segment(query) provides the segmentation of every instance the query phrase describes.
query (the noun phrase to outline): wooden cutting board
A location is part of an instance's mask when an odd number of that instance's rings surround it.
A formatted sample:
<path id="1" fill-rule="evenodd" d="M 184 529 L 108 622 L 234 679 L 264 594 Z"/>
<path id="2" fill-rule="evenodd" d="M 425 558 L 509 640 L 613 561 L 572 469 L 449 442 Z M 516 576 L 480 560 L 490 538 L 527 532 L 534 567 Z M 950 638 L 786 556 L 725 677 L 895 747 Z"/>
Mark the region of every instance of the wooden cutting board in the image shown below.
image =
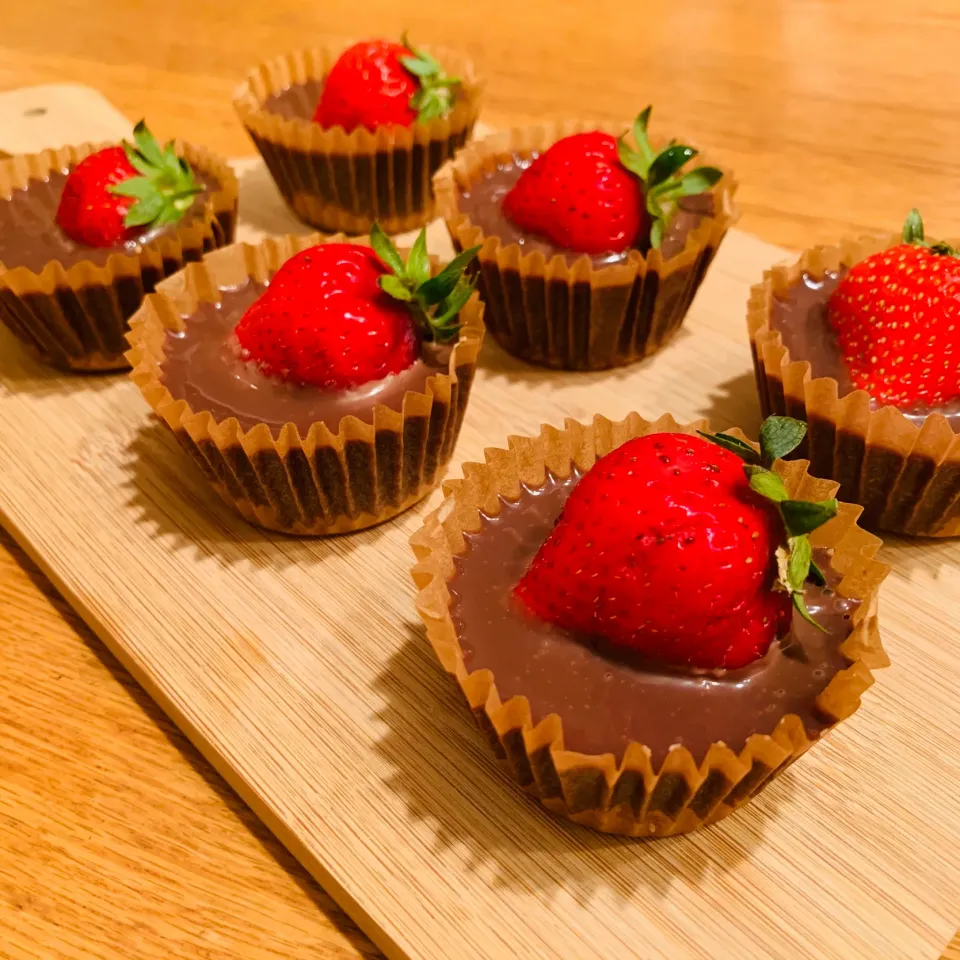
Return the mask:
<path id="1" fill-rule="evenodd" d="M 794 958 L 921 960 L 936 957 L 960 923 L 960 709 L 955 676 L 960 666 L 960 542 L 891 542 L 884 557 L 896 566 L 881 595 L 884 640 L 893 661 L 856 715 L 736 816 L 701 834 L 652 842 L 625 841 L 554 820 L 502 776 L 453 688 L 428 649 L 413 611 L 408 538 L 439 494 L 393 523 L 348 537 L 304 542 L 271 536 L 241 522 L 219 501 L 124 377 L 66 378 L 34 364 L 5 331 L 0 336 L 0 518 L 98 634 L 254 809 L 390 957 L 420 960 Z M 457 452 L 459 461 L 480 459 L 483 448 L 569 417 L 673 414 L 756 431 L 758 414 L 743 319 L 748 286 L 785 251 L 734 232 L 722 247 L 681 338 L 651 361 L 615 373 L 564 375 L 526 367 L 488 344 Z M 129 124 L 92 90 L 59 86 L 0 95 L 0 149 L 23 150 L 75 139 L 121 136 Z M 241 238 L 301 229 L 286 212 L 259 161 L 241 161 Z"/>

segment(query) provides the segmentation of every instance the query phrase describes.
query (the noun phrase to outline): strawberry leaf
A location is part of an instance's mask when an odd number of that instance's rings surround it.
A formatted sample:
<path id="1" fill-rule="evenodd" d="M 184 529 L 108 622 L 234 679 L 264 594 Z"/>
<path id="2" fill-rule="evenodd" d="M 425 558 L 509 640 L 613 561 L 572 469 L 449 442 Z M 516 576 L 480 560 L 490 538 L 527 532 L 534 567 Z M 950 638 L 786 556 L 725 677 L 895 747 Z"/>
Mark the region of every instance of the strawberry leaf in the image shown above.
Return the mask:
<path id="1" fill-rule="evenodd" d="M 665 233 L 665 220 L 659 217 L 654 219 L 651 227 L 650 236 L 651 246 L 657 250 L 662 244 Z"/>
<path id="2" fill-rule="evenodd" d="M 784 527 L 787 543 L 777 549 L 778 579 L 781 588 L 791 593 L 795 607 L 804 619 L 821 629 L 807 611 L 803 597 L 804 584 L 809 580 L 822 587 L 826 582 L 823 573 L 812 560 L 812 546 L 807 535 L 837 514 L 838 506 L 836 499 L 813 502 L 792 500 L 780 476 L 771 469 L 773 462 L 795 449 L 806 434 L 806 424 L 788 417 L 769 417 L 762 423 L 760 434 L 761 454 L 745 442 L 724 432 L 713 435 L 699 431 L 699 435 L 733 453 L 745 461 L 743 469 L 752 490 L 777 504 Z"/>
<path id="3" fill-rule="evenodd" d="M 421 122 L 442 117 L 450 110 L 450 96 L 448 90 L 440 89 L 421 90 L 411 98 L 411 106 L 418 111 L 418 120 Z"/>
<path id="4" fill-rule="evenodd" d="M 923 222 L 918 209 L 914 208 L 909 213 L 904 224 L 902 232 L 902 239 L 904 243 L 913 244 L 924 245 L 925 239 Z"/>
<path id="5" fill-rule="evenodd" d="M 465 268 L 473 259 L 480 250 L 480 246 L 475 246 L 460 253 L 435 276 L 425 281 L 418 290 L 418 294 L 422 301 L 428 304 L 439 304 L 452 293 L 461 279 Z"/>
<path id="6" fill-rule="evenodd" d="M 789 535 L 796 536 L 810 533 L 834 517 L 838 511 L 838 502 L 835 498 L 819 502 L 803 501 L 785 499 L 780 504 L 780 510 L 786 528 Z"/>
<path id="7" fill-rule="evenodd" d="M 826 632 L 824 628 L 814 620 L 807 609 L 804 596 L 805 584 L 808 578 L 812 562 L 812 548 L 808 538 L 804 535 L 789 538 L 787 547 L 781 547 L 777 549 L 778 577 L 778 586 L 790 594 L 793 605 L 803 618 L 819 630 Z"/>
<path id="8" fill-rule="evenodd" d="M 416 76 L 422 78 L 434 76 L 437 73 L 436 64 L 416 57 L 401 57 L 400 62 L 407 70 Z"/>
<path id="9" fill-rule="evenodd" d="M 788 542 L 787 585 L 793 593 L 802 592 L 806 581 L 812 559 L 812 547 L 808 537 L 802 535 L 789 537 Z"/>
<path id="10" fill-rule="evenodd" d="M 424 227 L 419 233 L 407 258 L 406 267 L 406 276 L 415 288 L 421 287 L 430 277 L 430 264 L 426 244 L 426 231 Z"/>
<path id="11" fill-rule="evenodd" d="M 111 186 L 109 191 L 119 196 L 131 197 L 138 201 L 129 208 L 124 220 L 126 227 L 161 226 L 178 222 L 191 207 L 195 197 L 205 189 L 195 179 L 188 163 L 176 154 L 173 141 L 161 148 L 142 119 L 133 129 L 134 145 L 124 141 L 123 149 L 131 165 L 139 175 Z"/>
<path id="12" fill-rule="evenodd" d="M 908 215 L 902 231 L 902 239 L 904 243 L 924 247 L 935 253 L 948 256 L 958 256 L 958 251 L 945 242 L 940 241 L 932 242 L 926 240 L 923 222 L 918 210 L 914 207 Z"/>
<path id="13" fill-rule="evenodd" d="M 138 153 L 147 163 L 156 168 L 164 168 L 166 161 L 164 152 L 146 126 L 145 122 L 142 118 L 134 128 L 133 136 Z M 167 149 L 171 149 L 169 144 Z"/>
<path id="14" fill-rule="evenodd" d="M 723 177 L 722 171 L 716 168 L 703 166 L 696 168 L 682 176 L 679 182 L 679 196 L 692 196 L 707 192 Z"/>
<path id="15" fill-rule="evenodd" d="M 697 431 L 701 437 L 735 454 L 749 464 L 760 465 L 760 456 L 751 445 L 740 439 L 726 433 L 709 434 L 702 431 Z"/>
<path id="16" fill-rule="evenodd" d="M 378 282 L 380 288 L 393 297 L 399 300 L 406 301 L 413 301 L 414 295 L 404 284 L 401 279 L 392 274 L 384 274 L 379 277 Z"/>
<path id="17" fill-rule="evenodd" d="M 793 605 L 803 619 L 820 631 L 826 633 L 826 629 L 813 618 L 806 606 L 804 596 L 802 592 L 795 592 L 792 596 Z"/>
<path id="18" fill-rule="evenodd" d="M 775 416 L 770 416 L 764 422 L 761 427 L 759 440 L 763 465 L 769 466 L 777 459 L 781 459 L 794 450 L 800 443 L 806 435 L 807 427 L 804 422 L 789 417 Z"/>
<path id="19" fill-rule="evenodd" d="M 420 87 L 412 96 L 409 103 L 411 109 L 416 111 L 418 121 L 423 122 L 445 116 L 452 109 L 455 99 L 453 90 L 463 82 L 460 78 L 447 76 L 438 60 L 423 50 L 412 45 L 405 32 L 400 41 L 413 55 L 400 57 L 400 64 L 419 81 Z"/>
<path id="20" fill-rule="evenodd" d="M 126 215 L 124 223 L 129 227 L 152 225 L 160 219 L 164 205 L 163 198 L 153 193 L 150 197 L 139 200 L 131 206 Z"/>
<path id="21" fill-rule="evenodd" d="M 371 228 L 370 236 L 371 246 L 376 254 L 397 277 L 405 280 L 406 274 L 406 267 L 395 246 L 376 221 Z"/>
<path id="22" fill-rule="evenodd" d="M 155 195 L 155 191 L 152 182 L 146 177 L 135 177 L 116 184 L 112 187 L 111 191 L 114 195 L 129 197 L 137 199 L 146 199 Z"/>
<path id="23" fill-rule="evenodd" d="M 770 500 L 778 502 L 788 499 L 789 495 L 780 477 L 772 471 L 760 466 L 745 464 L 744 470 L 749 480 L 751 489 Z"/>
<path id="24" fill-rule="evenodd" d="M 827 583 L 825 575 L 815 561 L 811 561 L 808 579 L 817 586 L 824 587 Z"/>
<path id="25" fill-rule="evenodd" d="M 479 246 L 462 251 L 434 277 L 430 277 L 430 263 L 426 243 L 426 229 L 420 231 L 405 264 L 393 243 L 378 224 L 374 223 L 370 235 L 371 245 L 374 251 L 393 273 L 381 275 L 378 282 L 380 287 L 391 296 L 408 304 L 416 323 L 426 338 L 441 342 L 455 339 L 459 331 L 458 314 L 474 292 L 475 283 L 464 276 L 465 269 L 480 250 Z"/>
<path id="26" fill-rule="evenodd" d="M 649 105 L 635 118 L 632 130 L 637 149 L 644 162 L 645 168 L 648 172 L 655 157 L 655 154 L 650 144 L 647 132 L 653 105 Z"/>
<path id="27" fill-rule="evenodd" d="M 676 209 L 675 200 L 681 197 L 698 195 L 711 189 L 722 178 L 722 172 L 713 167 L 698 167 L 680 176 L 681 169 L 699 153 L 696 149 L 673 140 L 657 155 L 649 143 L 648 128 L 652 107 L 648 106 L 635 119 L 632 130 L 635 147 L 631 147 L 622 136 L 618 142 L 618 156 L 622 165 L 641 180 L 646 198 L 646 206 L 651 218 L 650 241 L 652 248 L 659 248 L 665 233 L 665 225 Z"/>
<path id="28" fill-rule="evenodd" d="M 455 323 L 461 311 L 474 292 L 474 284 L 463 279 L 450 295 L 438 307 L 437 314 L 431 319 L 435 337 L 440 342 L 451 339 L 459 332 L 459 323 Z"/>
<path id="29" fill-rule="evenodd" d="M 622 135 L 617 142 L 618 156 L 621 163 L 626 169 L 635 174 L 642 180 L 646 181 L 649 171 L 650 161 L 640 153 L 630 147 Z"/>
<path id="30" fill-rule="evenodd" d="M 673 145 L 667 147 L 656 157 L 650 167 L 647 181 L 649 190 L 671 179 L 689 160 L 698 155 L 698 151 L 691 147 L 683 145 Z"/>

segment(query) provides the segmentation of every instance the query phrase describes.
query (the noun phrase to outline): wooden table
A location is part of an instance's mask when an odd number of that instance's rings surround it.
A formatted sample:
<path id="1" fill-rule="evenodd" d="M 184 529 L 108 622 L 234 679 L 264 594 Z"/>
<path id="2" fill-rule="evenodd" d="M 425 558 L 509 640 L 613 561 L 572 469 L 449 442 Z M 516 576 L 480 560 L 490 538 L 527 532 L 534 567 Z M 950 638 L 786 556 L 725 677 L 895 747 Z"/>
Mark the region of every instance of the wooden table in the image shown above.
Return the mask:
<path id="1" fill-rule="evenodd" d="M 673 4 L 548 0 L 407 4 L 374 0 L 365 3 L 237 0 L 226 9 L 219 0 L 165 0 L 162 11 L 133 0 L 6 0 L 0 38 L 0 88 L 74 80 L 97 86 L 130 117 L 146 116 L 160 136 L 182 135 L 231 156 L 250 151 L 233 115 L 229 94 L 246 67 L 258 58 L 332 33 L 397 35 L 406 26 L 416 39 L 466 47 L 489 79 L 486 120 L 496 126 L 571 115 L 624 119 L 652 100 L 659 124 L 684 132 L 741 175 L 742 228 L 784 246 L 803 246 L 850 232 L 895 228 L 913 204 L 924 210 L 931 232 L 960 235 L 960 92 L 955 68 L 960 28 L 952 0 L 920 0 L 912 5 L 872 0 L 694 0 Z M 21 960 L 76 958 L 255 960 L 376 956 L 372 947 L 153 705 L 4 534 L 0 539 L 0 957 Z"/>

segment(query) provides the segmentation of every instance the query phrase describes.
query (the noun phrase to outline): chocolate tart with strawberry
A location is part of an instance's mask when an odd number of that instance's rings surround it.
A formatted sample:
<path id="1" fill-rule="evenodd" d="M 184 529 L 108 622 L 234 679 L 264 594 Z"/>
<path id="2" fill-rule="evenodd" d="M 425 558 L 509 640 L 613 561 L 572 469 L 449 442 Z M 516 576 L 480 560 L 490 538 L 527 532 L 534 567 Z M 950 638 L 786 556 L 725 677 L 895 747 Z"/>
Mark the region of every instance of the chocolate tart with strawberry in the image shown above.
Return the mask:
<path id="1" fill-rule="evenodd" d="M 418 611 L 443 667 L 456 678 L 482 731 L 511 775 L 554 812 L 603 831 L 639 836 L 676 834 L 715 822 L 742 805 L 857 707 L 876 667 L 887 665 L 876 623 L 877 590 L 888 569 L 874 559 L 881 542 L 855 524 L 860 508 L 833 500 L 836 484 L 810 477 L 804 464 L 776 459 L 797 445 L 805 428 L 790 418 L 771 418 L 763 426 L 759 448 L 736 434 L 705 434 L 705 423 L 680 426 L 669 416 L 652 423 L 633 415 L 616 424 L 598 416 L 590 426 L 568 421 L 563 431 L 545 426 L 538 438 L 511 438 L 509 450 L 488 451 L 486 464 L 465 467 L 465 480 L 447 484 L 448 499 L 413 538 Z"/>
<path id="2" fill-rule="evenodd" d="M 720 242 L 735 218 L 733 178 L 710 166 L 688 167 L 698 151 L 672 141 L 658 150 L 651 146 L 647 130 L 651 109 L 642 111 L 627 137 L 620 128 L 598 128 L 581 123 L 511 130 L 468 145 L 433 180 L 439 210 L 458 249 L 479 245 L 479 290 L 487 308 L 487 329 L 508 352 L 531 363 L 563 369 L 604 369 L 634 362 L 654 353 L 677 332 Z"/>
<path id="3" fill-rule="evenodd" d="M 467 405 L 483 335 L 482 305 L 462 270 L 476 252 L 470 249 L 442 268 L 428 257 L 423 230 L 405 260 L 377 228 L 370 237 L 351 242 L 341 235 L 271 238 L 256 246 L 241 244 L 217 251 L 160 285 L 131 322 L 129 357 L 134 381 L 226 502 L 253 524 L 295 535 L 321 535 L 358 530 L 389 519 L 413 505 L 435 486 L 453 451 Z"/>
<path id="4" fill-rule="evenodd" d="M 807 420 L 810 433 L 797 453 L 811 460 L 811 471 L 839 482 L 841 497 L 864 506 L 864 524 L 903 534 L 929 536 L 960 536 L 960 255 L 949 244 L 927 242 L 918 211 L 912 211 L 901 236 L 849 241 L 837 247 L 818 247 L 804 253 L 796 264 L 774 267 L 751 292 L 747 319 L 763 412 L 787 414 Z"/>
<path id="5" fill-rule="evenodd" d="M 40 360 L 65 370 L 106 371 L 127 368 L 125 338 L 128 319 L 160 280 L 210 251 L 233 241 L 239 185 L 228 165 L 202 148 L 172 142 L 161 147 L 141 120 L 134 130 L 133 143 L 111 146 L 84 144 L 0 161 L 0 319 Z"/>
<path id="6" fill-rule="evenodd" d="M 419 227 L 434 218 L 431 175 L 468 140 L 479 113 L 481 86 L 470 61 L 458 53 L 442 50 L 431 53 L 410 44 L 405 35 L 401 43 L 379 40 L 300 51 L 266 61 L 253 69 L 233 98 L 238 113 L 290 209 L 300 219 L 323 230 L 368 234 L 375 220 L 389 234 Z"/>

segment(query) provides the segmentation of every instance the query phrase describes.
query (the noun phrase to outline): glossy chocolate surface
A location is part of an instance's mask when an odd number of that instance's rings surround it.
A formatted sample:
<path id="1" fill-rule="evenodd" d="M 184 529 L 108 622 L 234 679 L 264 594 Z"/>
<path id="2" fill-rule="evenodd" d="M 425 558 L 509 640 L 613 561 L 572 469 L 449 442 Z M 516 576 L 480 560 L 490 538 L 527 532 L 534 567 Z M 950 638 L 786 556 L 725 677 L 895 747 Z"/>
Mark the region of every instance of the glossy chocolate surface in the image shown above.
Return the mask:
<path id="1" fill-rule="evenodd" d="M 268 96 L 261 106 L 267 112 L 279 115 L 287 119 L 298 119 L 312 120 L 318 104 L 324 81 L 320 79 L 310 79 L 303 83 L 294 85 L 282 91 Z"/>
<path id="2" fill-rule="evenodd" d="M 502 213 L 502 202 L 521 174 L 535 158 L 518 156 L 498 167 L 495 171 L 471 184 L 469 189 L 462 192 L 459 199 L 459 207 L 486 235 L 499 237 L 504 245 L 518 243 L 526 253 L 540 251 L 548 260 L 559 253 L 570 264 L 585 254 L 558 247 L 548 239 L 523 231 Z M 674 256 L 683 250 L 687 237 L 713 209 L 712 193 L 681 199 L 679 209 L 667 228 L 661 248 L 665 257 Z M 627 259 L 630 250 L 619 252 L 589 255 L 594 266 L 598 267 L 621 263 Z"/>
<path id="3" fill-rule="evenodd" d="M 685 745 L 699 762 L 713 741 L 722 741 L 738 752 L 752 733 L 771 733 L 783 715 L 797 713 L 813 738 L 829 724 L 815 709 L 815 700 L 836 673 L 850 664 L 838 649 L 852 631 L 851 617 L 859 602 L 840 597 L 831 590 L 839 580 L 824 550 L 816 557 L 828 580 L 828 588 L 807 587 L 806 606 L 827 632 L 818 631 L 795 614 L 791 631 L 755 663 L 737 670 L 695 673 L 658 665 L 607 647 L 597 638 L 575 634 L 534 618 L 514 604 L 510 594 L 549 532 L 580 475 L 576 472 L 566 481 L 549 476 L 543 488 L 525 488 L 518 502 L 502 501 L 501 513 L 493 518 L 482 513 L 481 530 L 465 534 L 466 553 L 456 558 L 456 573 L 450 584 L 451 610 L 468 670 L 491 669 L 502 700 L 524 694 L 529 700 L 535 723 L 554 712 L 562 718 L 565 748 L 589 754 L 614 753 L 619 759 L 631 740 L 648 745 L 658 766 L 673 743 Z"/>
<path id="4" fill-rule="evenodd" d="M 821 280 L 805 272 L 788 290 L 784 296 L 774 298 L 771 315 L 771 328 L 780 333 L 784 346 L 790 351 L 791 359 L 809 361 L 813 377 L 829 377 L 837 380 L 841 397 L 855 389 L 844 361 L 837 339 L 828 319 L 828 300 L 848 269 L 842 268 L 837 272 L 828 271 Z M 924 405 L 901 409 L 907 417 L 921 425 L 931 413 L 944 413 L 955 432 L 960 432 L 960 398 L 942 408 L 934 408 Z M 873 402 L 874 409 L 882 405 Z"/>
<path id="5" fill-rule="evenodd" d="M 192 206 L 178 224 L 172 224 L 146 232 L 134 240 L 108 247 L 89 247 L 75 242 L 60 230 L 55 218 L 66 176 L 66 172 L 54 172 L 45 180 L 30 180 L 25 188 L 15 191 L 10 198 L 0 198 L 0 263 L 9 269 L 22 266 L 38 274 L 50 262 L 56 260 L 68 268 L 82 261 L 89 261 L 102 266 L 112 254 L 137 254 L 144 245 L 166 234 L 175 232 L 178 227 L 202 215 L 203 206 L 220 185 L 215 177 L 194 170 L 195 179 L 204 186 L 204 191 L 196 197 Z"/>
<path id="6" fill-rule="evenodd" d="M 167 331 L 160 377 L 174 398 L 186 400 L 195 412 L 208 411 L 220 422 L 234 416 L 246 431 L 263 422 L 275 433 L 288 422 L 295 424 L 303 437 L 314 423 L 322 422 L 336 434 L 342 417 L 352 415 L 372 424 L 374 404 L 383 404 L 399 411 L 407 391 L 424 392 L 428 377 L 448 372 L 451 347 L 424 344 L 420 359 L 401 373 L 340 393 L 287 383 L 265 375 L 253 364 L 241 358 L 233 330 L 242 315 L 266 287 L 249 281 L 245 286 L 223 291 L 220 303 L 201 302 L 196 312 L 186 318 L 183 332 Z"/>

